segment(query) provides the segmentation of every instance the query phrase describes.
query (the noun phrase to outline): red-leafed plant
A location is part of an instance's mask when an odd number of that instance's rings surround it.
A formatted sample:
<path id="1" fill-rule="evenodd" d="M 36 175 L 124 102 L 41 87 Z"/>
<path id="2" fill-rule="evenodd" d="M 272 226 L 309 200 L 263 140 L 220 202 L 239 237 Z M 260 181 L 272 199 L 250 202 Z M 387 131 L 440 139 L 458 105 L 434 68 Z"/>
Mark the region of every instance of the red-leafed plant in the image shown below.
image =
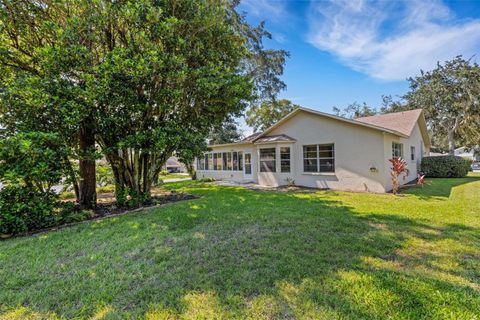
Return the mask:
<path id="1" fill-rule="evenodd" d="M 391 159 L 388 160 L 390 161 L 392 165 L 391 170 L 392 186 L 392 190 L 393 194 L 397 194 L 399 187 L 399 183 L 398 179 L 401 174 L 405 172 L 404 178 L 403 176 L 404 181 L 407 175 L 408 176 L 409 175 L 409 171 L 407 167 L 407 162 L 403 159 L 399 157 L 395 157 Z"/>

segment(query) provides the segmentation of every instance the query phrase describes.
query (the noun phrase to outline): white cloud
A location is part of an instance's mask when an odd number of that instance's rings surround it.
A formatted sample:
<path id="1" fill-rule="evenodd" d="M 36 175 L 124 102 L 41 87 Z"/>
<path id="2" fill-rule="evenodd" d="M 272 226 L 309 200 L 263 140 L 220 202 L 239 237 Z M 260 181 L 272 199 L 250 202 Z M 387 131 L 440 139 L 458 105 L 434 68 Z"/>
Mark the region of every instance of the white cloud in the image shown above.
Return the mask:
<path id="1" fill-rule="evenodd" d="M 480 20 L 458 21 L 448 7 L 438 1 L 421 2 L 413 1 L 400 2 L 384 1 L 375 2 L 362 0 L 349 1 L 345 0 L 332 0 L 328 2 L 311 2 L 309 18 L 309 42 L 319 49 L 330 52 L 337 57 L 344 63 L 355 70 L 365 73 L 374 78 L 385 80 L 401 80 L 419 73 L 420 69 L 427 70 L 434 68 L 437 62 L 451 59 L 460 54 L 469 57 L 480 52 Z"/>

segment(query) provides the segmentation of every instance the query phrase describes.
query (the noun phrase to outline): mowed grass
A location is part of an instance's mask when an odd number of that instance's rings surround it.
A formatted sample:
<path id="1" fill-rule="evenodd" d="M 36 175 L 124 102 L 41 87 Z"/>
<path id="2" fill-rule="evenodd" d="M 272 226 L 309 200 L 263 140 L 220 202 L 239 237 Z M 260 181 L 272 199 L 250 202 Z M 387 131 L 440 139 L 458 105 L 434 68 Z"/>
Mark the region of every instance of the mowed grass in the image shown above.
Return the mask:
<path id="1" fill-rule="evenodd" d="M 58 318 L 97 319 L 143 318 L 150 319 L 410 319 L 478 319 L 480 314 L 480 174 L 472 175 L 463 179 L 429 179 L 426 187 L 407 190 L 401 196 L 326 191 L 316 192 L 261 192 L 187 181 L 166 186 L 203 196 L 199 199 L 80 225 L 58 231 L 0 242 L 0 319 L 54 319 Z"/>

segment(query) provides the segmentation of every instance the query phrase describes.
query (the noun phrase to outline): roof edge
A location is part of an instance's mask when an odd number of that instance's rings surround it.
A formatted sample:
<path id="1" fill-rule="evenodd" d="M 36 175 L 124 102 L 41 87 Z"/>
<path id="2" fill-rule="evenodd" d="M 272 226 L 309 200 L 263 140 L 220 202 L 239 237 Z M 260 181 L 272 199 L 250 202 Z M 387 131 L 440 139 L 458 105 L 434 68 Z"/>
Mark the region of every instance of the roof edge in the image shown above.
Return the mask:
<path id="1" fill-rule="evenodd" d="M 294 115 L 302 111 L 313 114 L 336 120 L 341 121 L 360 126 L 369 128 L 396 135 L 405 138 L 409 137 L 397 131 L 378 126 L 360 122 L 360 121 L 353 120 L 334 115 L 322 112 L 308 108 L 303 107 L 299 107 L 288 114 L 281 119 L 273 125 L 268 128 L 262 133 L 257 137 L 253 140 L 255 141 L 274 129 L 279 126 Z"/>

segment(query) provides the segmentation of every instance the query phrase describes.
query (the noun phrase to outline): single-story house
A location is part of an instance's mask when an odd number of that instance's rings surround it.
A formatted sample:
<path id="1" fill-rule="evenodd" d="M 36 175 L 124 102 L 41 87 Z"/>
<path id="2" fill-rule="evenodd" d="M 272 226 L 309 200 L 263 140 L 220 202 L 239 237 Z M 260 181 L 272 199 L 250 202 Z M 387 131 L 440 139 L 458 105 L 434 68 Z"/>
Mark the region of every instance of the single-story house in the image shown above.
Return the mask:
<path id="1" fill-rule="evenodd" d="M 177 157 L 173 156 L 169 157 L 171 158 L 168 158 L 165 164 L 162 168 L 162 170 L 165 170 L 169 172 L 179 173 L 183 173 L 187 171 L 185 165 L 179 161 Z"/>
<path id="2" fill-rule="evenodd" d="M 253 182 L 261 185 L 274 187 L 294 183 L 295 185 L 315 188 L 354 191 L 365 191 L 382 193 L 392 190 L 389 159 L 393 157 L 403 157 L 408 163 L 409 175 L 401 180 L 402 184 L 415 179 L 421 159 L 429 154 L 430 142 L 422 109 L 358 118 L 353 120 L 305 108 L 297 108 L 268 129 L 235 143 L 212 145 L 202 158 L 197 161 L 197 176 L 240 182 Z"/>

